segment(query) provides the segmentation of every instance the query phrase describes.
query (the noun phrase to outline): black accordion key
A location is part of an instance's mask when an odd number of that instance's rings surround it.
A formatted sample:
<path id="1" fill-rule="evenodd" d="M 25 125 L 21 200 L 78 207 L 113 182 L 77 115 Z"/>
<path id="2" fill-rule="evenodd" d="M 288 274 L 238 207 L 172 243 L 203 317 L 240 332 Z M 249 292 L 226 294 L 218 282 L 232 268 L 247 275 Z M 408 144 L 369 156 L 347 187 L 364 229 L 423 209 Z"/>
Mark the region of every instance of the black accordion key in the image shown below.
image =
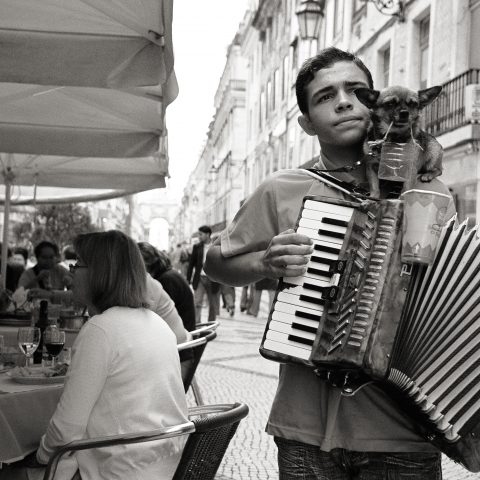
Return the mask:
<path id="1" fill-rule="evenodd" d="M 345 236 L 345 233 L 337 232 L 323 229 L 319 229 L 318 232 L 319 235 L 323 235 L 328 236 L 334 238 L 341 239 L 343 240 Z"/>
<path id="2" fill-rule="evenodd" d="M 308 319 L 315 320 L 319 322 L 320 322 L 321 318 L 321 315 L 313 314 L 306 312 L 297 310 L 296 312 L 295 310 L 295 316 Z"/>
<path id="3" fill-rule="evenodd" d="M 345 228 L 348 227 L 348 221 L 336 219 L 335 218 L 323 217 L 322 219 L 322 223 L 338 226 L 345 227 Z"/>
<path id="4" fill-rule="evenodd" d="M 303 337 L 295 335 L 288 335 L 288 340 L 310 346 L 313 346 L 314 341 L 312 340 L 307 339 Z"/>

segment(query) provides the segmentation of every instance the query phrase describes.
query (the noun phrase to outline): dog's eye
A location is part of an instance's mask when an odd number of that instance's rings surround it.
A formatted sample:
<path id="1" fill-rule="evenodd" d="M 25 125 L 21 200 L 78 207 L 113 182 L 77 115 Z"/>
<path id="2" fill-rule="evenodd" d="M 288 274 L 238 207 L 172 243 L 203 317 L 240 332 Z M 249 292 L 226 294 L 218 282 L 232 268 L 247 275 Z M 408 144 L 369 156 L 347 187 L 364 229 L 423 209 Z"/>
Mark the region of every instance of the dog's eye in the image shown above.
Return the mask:
<path id="1" fill-rule="evenodd" d="M 384 107 L 391 108 L 396 106 L 396 101 L 394 100 L 390 100 L 383 103 L 383 105 Z"/>
<path id="2" fill-rule="evenodd" d="M 418 107 L 419 104 L 418 103 L 416 100 L 409 100 L 407 103 L 408 106 L 414 108 Z"/>

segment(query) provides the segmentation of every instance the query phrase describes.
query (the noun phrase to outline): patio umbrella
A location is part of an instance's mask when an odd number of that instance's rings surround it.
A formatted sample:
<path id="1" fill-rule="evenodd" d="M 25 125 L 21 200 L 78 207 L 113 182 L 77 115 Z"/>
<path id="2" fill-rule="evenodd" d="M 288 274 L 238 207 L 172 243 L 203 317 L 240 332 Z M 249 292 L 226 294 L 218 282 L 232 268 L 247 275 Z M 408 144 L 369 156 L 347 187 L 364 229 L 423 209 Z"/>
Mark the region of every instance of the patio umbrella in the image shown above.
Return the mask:
<path id="1" fill-rule="evenodd" d="M 0 0 L 0 161 L 3 180 L 4 224 L 3 240 L 6 245 L 10 202 L 75 201 L 107 198 L 165 186 L 164 178 L 168 173 L 167 133 L 164 121 L 166 106 L 176 97 L 178 90 L 173 68 L 172 23 L 173 0 Z M 7 248 L 2 253 L 2 279 L 5 280 Z M 46 187 L 63 187 L 54 192 Z"/>

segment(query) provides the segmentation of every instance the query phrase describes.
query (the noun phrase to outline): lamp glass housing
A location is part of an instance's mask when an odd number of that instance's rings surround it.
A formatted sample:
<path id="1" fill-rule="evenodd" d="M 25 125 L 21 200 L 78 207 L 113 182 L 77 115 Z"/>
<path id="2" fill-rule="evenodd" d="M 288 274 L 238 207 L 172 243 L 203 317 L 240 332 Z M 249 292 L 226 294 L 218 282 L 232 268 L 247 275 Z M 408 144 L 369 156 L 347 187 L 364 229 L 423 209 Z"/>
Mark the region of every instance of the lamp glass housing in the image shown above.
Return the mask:
<path id="1" fill-rule="evenodd" d="M 321 23 L 323 16 L 323 11 L 325 2 L 321 0 L 303 0 L 296 12 L 299 26 L 299 34 L 302 39 L 314 39 L 318 38 L 320 31 Z"/>

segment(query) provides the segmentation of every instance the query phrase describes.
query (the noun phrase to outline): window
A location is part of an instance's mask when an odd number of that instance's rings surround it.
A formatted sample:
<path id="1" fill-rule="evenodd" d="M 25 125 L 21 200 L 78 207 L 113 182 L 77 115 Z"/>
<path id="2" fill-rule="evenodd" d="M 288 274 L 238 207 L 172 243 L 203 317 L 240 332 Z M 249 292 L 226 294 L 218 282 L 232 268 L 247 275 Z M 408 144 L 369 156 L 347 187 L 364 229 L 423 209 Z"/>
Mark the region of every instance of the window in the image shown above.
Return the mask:
<path id="1" fill-rule="evenodd" d="M 344 4 L 344 0 L 335 0 L 334 7 L 334 38 L 335 38 L 341 35 L 343 31 L 343 20 Z"/>
<path id="2" fill-rule="evenodd" d="M 454 186 L 451 190 L 454 198 L 459 220 L 461 222 L 465 221 L 468 217 L 469 221 L 469 226 L 472 227 L 476 222 L 476 207 L 477 187 L 476 183 L 466 184 L 468 185 Z"/>
<path id="3" fill-rule="evenodd" d="M 288 96 L 288 88 L 289 90 L 288 81 L 289 63 L 289 59 L 287 54 L 283 59 L 282 80 L 282 92 L 281 94 L 283 99 Z"/>
<path id="4" fill-rule="evenodd" d="M 278 100 L 280 80 L 279 69 L 276 69 L 274 73 L 273 82 L 272 103 L 272 110 L 275 110 L 277 106 Z"/>
<path id="5" fill-rule="evenodd" d="M 428 75 L 428 65 L 429 43 L 430 17 L 429 19 L 429 15 L 419 22 L 419 71 L 420 89 L 423 89 L 427 87 Z"/>
<path id="6" fill-rule="evenodd" d="M 263 124 L 263 120 L 265 113 L 265 91 L 262 89 L 260 97 L 259 114 L 259 128 L 261 131 Z"/>
<path id="7" fill-rule="evenodd" d="M 291 67 L 293 78 L 296 78 L 298 66 L 298 42 L 296 38 L 291 44 L 290 52 L 291 58 Z"/>
<path id="8" fill-rule="evenodd" d="M 390 81 L 390 46 L 389 46 L 381 52 L 381 62 L 382 74 L 381 72 L 382 78 L 382 86 L 383 88 L 388 86 Z"/>
<path id="9" fill-rule="evenodd" d="M 272 84 L 271 80 L 268 80 L 267 85 L 266 102 L 265 113 L 266 111 L 266 116 L 268 119 L 271 110 L 273 109 L 273 103 L 272 96 L 273 98 L 272 91 Z"/>

